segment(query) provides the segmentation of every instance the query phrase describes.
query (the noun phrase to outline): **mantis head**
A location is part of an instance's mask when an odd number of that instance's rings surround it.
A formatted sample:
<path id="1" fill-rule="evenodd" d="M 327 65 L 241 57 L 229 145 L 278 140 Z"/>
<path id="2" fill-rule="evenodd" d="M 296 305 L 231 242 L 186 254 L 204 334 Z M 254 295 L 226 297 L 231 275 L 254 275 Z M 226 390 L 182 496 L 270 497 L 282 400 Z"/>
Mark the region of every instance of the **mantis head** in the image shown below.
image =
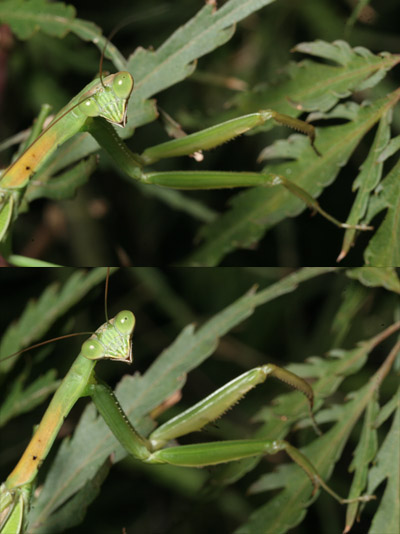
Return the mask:
<path id="1" fill-rule="evenodd" d="M 127 105 L 134 86 L 133 78 L 129 72 L 125 71 L 120 72 L 107 76 L 103 81 L 90 89 L 83 97 L 82 101 L 79 105 L 80 110 L 89 117 L 101 117 L 113 124 L 123 127 L 126 125 L 127 115 Z"/>
<path id="2" fill-rule="evenodd" d="M 120 312 L 112 319 L 101 326 L 83 343 L 80 354 L 91 360 L 106 359 L 110 359 L 116 361 L 123 361 L 127 363 L 132 363 L 132 351 L 131 340 L 135 324 L 135 316 L 130 310 L 125 310 Z"/>

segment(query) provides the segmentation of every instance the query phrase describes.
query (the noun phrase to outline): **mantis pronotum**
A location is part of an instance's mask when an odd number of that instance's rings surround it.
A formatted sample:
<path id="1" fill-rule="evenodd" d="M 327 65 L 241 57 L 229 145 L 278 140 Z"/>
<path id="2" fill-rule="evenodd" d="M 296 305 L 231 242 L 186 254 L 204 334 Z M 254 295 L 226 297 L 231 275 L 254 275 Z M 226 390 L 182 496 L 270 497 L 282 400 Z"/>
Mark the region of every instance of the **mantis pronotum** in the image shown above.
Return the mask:
<path id="1" fill-rule="evenodd" d="M 310 461 L 301 452 L 284 440 L 247 439 L 176 446 L 174 440 L 189 433 L 199 430 L 222 415 L 252 389 L 264 382 L 269 375 L 286 383 L 304 395 L 311 413 L 314 395 L 311 386 L 296 374 L 272 364 L 265 364 L 247 371 L 191 407 L 162 424 L 147 436 L 142 436 L 129 422 L 111 389 L 96 377 L 95 370 L 97 360 L 105 359 L 132 363 L 131 342 L 136 319 L 131 311 L 124 310 L 101 326 L 83 345 L 80 352 L 55 394 L 21 459 L 6 480 L 2 488 L 0 506 L 0 515 L 2 523 L 2 532 L 23 532 L 36 477 L 51 448 L 59 429 L 70 410 L 80 397 L 89 396 L 113 433 L 130 455 L 139 460 L 149 464 L 165 464 L 200 467 L 285 451 L 307 475 L 316 489 L 321 486 L 341 503 L 350 501 L 342 499 L 327 486 Z M 357 500 L 369 500 L 368 496 Z"/>

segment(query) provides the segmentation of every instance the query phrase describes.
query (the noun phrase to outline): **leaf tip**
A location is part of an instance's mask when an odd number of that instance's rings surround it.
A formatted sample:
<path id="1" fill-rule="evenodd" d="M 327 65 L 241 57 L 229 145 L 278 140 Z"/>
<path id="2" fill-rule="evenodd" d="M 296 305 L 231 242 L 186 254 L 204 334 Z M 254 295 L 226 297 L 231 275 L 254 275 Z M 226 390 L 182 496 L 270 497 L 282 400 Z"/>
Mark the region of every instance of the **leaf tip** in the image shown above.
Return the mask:
<path id="1" fill-rule="evenodd" d="M 338 263 L 343 260 L 346 255 L 347 255 L 347 251 L 344 249 L 342 249 L 339 255 L 336 260 L 337 264 Z"/>

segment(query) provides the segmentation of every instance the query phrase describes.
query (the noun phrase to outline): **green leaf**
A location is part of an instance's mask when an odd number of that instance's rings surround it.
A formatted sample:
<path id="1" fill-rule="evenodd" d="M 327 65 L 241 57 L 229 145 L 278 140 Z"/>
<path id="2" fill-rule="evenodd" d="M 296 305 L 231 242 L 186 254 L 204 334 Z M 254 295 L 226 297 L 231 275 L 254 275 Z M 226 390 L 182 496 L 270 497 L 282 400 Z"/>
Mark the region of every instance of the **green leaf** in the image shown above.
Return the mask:
<path id="1" fill-rule="evenodd" d="M 49 35 L 59 37 L 64 37 L 68 31 L 69 25 L 74 18 L 76 13 L 75 8 L 71 5 L 67 5 L 62 2 L 53 3 L 49 3 L 45 0 L 5 0 L 0 5 L 0 21 L 4 23 L 8 23 L 16 34 L 21 39 L 28 39 L 36 32 L 40 30 Z"/>
<path id="2" fill-rule="evenodd" d="M 337 104 L 341 98 L 349 96 L 354 92 L 376 85 L 400 60 L 399 56 L 384 52 L 376 55 L 362 47 L 351 48 L 345 41 L 335 41 L 331 43 L 319 40 L 313 42 L 297 44 L 292 51 L 300 52 L 329 60 L 337 64 L 325 64 L 307 59 L 297 62 L 290 63 L 284 70 L 279 81 L 239 95 L 232 101 L 238 107 L 241 113 L 257 111 L 267 107 L 286 114 L 297 117 L 302 111 L 327 111 Z"/>
<path id="3" fill-rule="evenodd" d="M 397 408 L 398 404 L 398 398 L 395 394 L 381 409 L 374 423 L 375 427 L 378 428 L 388 419 Z"/>
<path id="4" fill-rule="evenodd" d="M 368 492 L 374 492 L 377 487 L 385 480 L 387 481 L 381 503 L 373 519 L 369 534 L 380 534 L 384 532 L 388 534 L 397 534 L 400 521 L 400 510 L 398 505 L 400 498 L 399 489 L 400 467 L 399 452 L 400 432 L 400 390 L 396 393 L 397 403 L 397 409 L 394 416 L 392 426 L 383 443 L 375 459 L 375 464 L 370 471 L 368 485 Z"/>
<path id="5" fill-rule="evenodd" d="M 56 374 L 55 370 L 49 370 L 45 375 L 41 376 L 33 382 L 25 389 L 22 389 L 27 378 L 27 373 L 22 373 L 12 384 L 12 386 L 6 398 L 0 407 L 0 427 L 5 425 L 11 419 L 21 414 L 29 411 L 39 405 L 52 393 L 56 390 L 60 383 L 60 380 L 55 380 Z"/>
<path id="6" fill-rule="evenodd" d="M 349 498 L 356 498 L 360 496 L 366 488 L 369 464 L 374 460 L 377 450 L 377 431 L 374 426 L 374 422 L 379 410 L 379 405 L 375 396 L 369 403 L 365 415 L 361 437 L 354 452 L 354 457 L 349 469 L 350 472 L 355 471 L 354 477 L 349 494 Z M 359 505 L 356 503 L 351 503 L 347 506 L 346 517 L 346 528 L 348 532 L 351 529 L 356 519 Z"/>
<path id="7" fill-rule="evenodd" d="M 395 153 L 400 150 L 400 135 L 399 135 L 390 140 L 387 146 L 382 152 L 380 156 L 378 161 L 381 162 L 385 161 L 387 159 Z"/>
<path id="8" fill-rule="evenodd" d="M 174 32 L 170 38 L 159 48 L 155 51 L 138 48 L 128 61 L 128 69 L 135 78 L 134 98 L 132 98 L 129 105 L 136 100 L 144 100 L 189 76 L 195 68 L 194 61 L 228 41 L 233 36 L 235 24 L 255 11 L 273 2 L 275 0 L 230 0 L 217 10 L 212 4 L 206 5 L 186 24 Z"/>
<path id="9" fill-rule="evenodd" d="M 91 22 L 76 18 L 76 9 L 71 5 L 67 5 L 62 2 L 50 2 L 47 0 L 3 0 L 0 4 L 0 22 L 9 24 L 15 34 L 19 38 L 24 40 L 32 37 L 36 32 L 41 31 L 53 37 L 63 38 L 71 31 L 85 41 L 92 41 L 99 49 L 102 52 L 107 43 L 105 56 L 111 59 L 119 70 L 125 70 L 125 59 L 115 46 L 104 37 L 101 30 L 98 26 Z"/>
<path id="10" fill-rule="evenodd" d="M 390 291 L 400 293 L 400 282 L 395 267 L 389 267 L 381 268 L 375 267 L 362 267 L 356 268 L 347 271 L 347 275 L 351 278 L 357 279 L 364 285 L 368 287 L 383 287 Z"/>
<path id="11" fill-rule="evenodd" d="M 359 312 L 363 307 L 365 305 L 368 298 L 368 290 L 360 284 L 354 283 L 349 286 L 346 292 L 343 293 L 342 298 L 342 302 L 333 320 L 331 327 L 331 331 L 335 335 L 333 344 L 336 346 L 341 346 L 343 340 L 349 331 L 354 320 Z"/>
<path id="12" fill-rule="evenodd" d="M 356 178 L 353 184 L 353 191 L 358 190 L 356 197 L 346 223 L 352 225 L 359 224 L 363 219 L 367 211 L 369 199 L 372 192 L 377 186 L 382 176 L 383 163 L 379 161 L 379 157 L 389 142 L 390 136 L 390 122 L 393 111 L 389 110 L 381 118 L 375 137 L 367 157 L 360 169 L 361 171 Z M 349 251 L 354 242 L 356 230 L 352 229 L 347 229 L 344 236 L 340 258 L 343 258 Z"/>
<path id="13" fill-rule="evenodd" d="M 279 476 L 274 475 L 272 484 L 268 475 L 264 475 L 254 487 L 257 491 L 266 490 L 279 484 L 279 479 L 287 483 L 284 490 L 253 512 L 248 522 L 234 531 L 238 534 L 283 534 L 300 522 L 305 517 L 305 507 L 315 500 L 311 497 L 312 491 L 312 485 L 307 477 L 297 465 L 286 465 L 278 469 Z M 300 450 L 309 458 L 312 459 L 312 463 L 324 479 L 328 480 L 336 462 L 339 458 L 355 422 L 354 415 L 349 406 L 348 410 L 342 414 L 342 421 L 322 436 Z"/>
<path id="14" fill-rule="evenodd" d="M 396 266 L 400 265 L 400 245 L 399 241 L 400 229 L 400 161 L 398 161 L 389 173 L 382 181 L 378 189 L 371 199 L 368 208 L 366 222 L 372 221 L 375 216 L 383 210 L 387 210 L 384 219 L 370 241 L 364 253 L 365 262 L 367 265 L 384 266 Z"/>

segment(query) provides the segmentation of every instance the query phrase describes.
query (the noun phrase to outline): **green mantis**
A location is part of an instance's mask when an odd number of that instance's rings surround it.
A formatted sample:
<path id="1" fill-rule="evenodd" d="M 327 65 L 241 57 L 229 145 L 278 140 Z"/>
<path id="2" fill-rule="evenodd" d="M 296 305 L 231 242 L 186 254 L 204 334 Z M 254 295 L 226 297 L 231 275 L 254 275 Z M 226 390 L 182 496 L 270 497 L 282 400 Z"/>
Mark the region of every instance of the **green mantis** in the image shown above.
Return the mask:
<path id="1" fill-rule="evenodd" d="M 79 354 L 57 390 L 31 440 L 20 460 L 6 480 L 2 488 L 0 503 L 0 515 L 3 533 L 23 532 L 36 477 L 51 448 L 55 438 L 66 416 L 79 398 L 87 396 L 92 399 L 97 409 L 115 436 L 131 456 L 147 464 L 165 464 L 200 467 L 285 451 L 309 477 L 315 489 L 320 485 L 340 502 L 347 502 L 329 488 L 308 459 L 299 451 L 285 440 L 245 439 L 176 446 L 175 439 L 201 429 L 208 423 L 217 419 L 251 390 L 271 376 L 290 385 L 304 395 L 312 413 L 314 395 L 311 386 L 296 374 L 272 364 L 264 364 L 245 372 L 199 402 L 162 424 L 147 436 L 142 436 L 128 420 L 112 390 L 95 375 L 95 367 L 98 360 L 106 359 L 132 363 L 132 337 L 135 325 L 135 316 L 130 310 L 124 310 L 98 328 L 83 344 Z M 360 500 L 369 500 L 366 496 Z"/>
<path id="2" fill-rule="evenodd" d="M 318 152 L 314 145 L 315 135 L 314 128 L 309 124 L 297 119 L 269 110 L 264 110 L 224 122 L 196 133 L 166 142 L 146 149 L 140 154 L 133 153 L 118 136 L 112 125 L 125 126 L 127 117 L 127 105 L 133 91 L 134 83 L 132 75 L 128 72 L 119 72 L 104 78 L 96 79 L 88 85 L 59 112 L 48 126 L 3 173 L 0 179 L 0 251 L 6 257 L 10 256 L 11 246 L 10 240 L 12 226 L 24 205 L 24 198 L 27 188 L 59 146 L 79 132 L 89 132 L 95 139 L 110 155 L 121 170 L 133 180 L 146 184 L 176 189 L 195 190 L 261 186 L 266 187 L 282 186 L 337 226 L 345 228 L 349 228 L 324 211 L 316 200 L 292 181 L 281 175 L 251 172 L 179 171 L 155 172 L 144 168 L 166 158 L 188 155 L 200 150 L 207 150 L 213 148 L 271 120 L 297 130 L 307 135 L 316 153 Z M 371 228 L 362 224 L 351 227 L 360 230 L 366 230 Z"/>
<path id="3" fill-rule="evenodd" d="M 133 88 L 133 79 L 127 71 L 108 76 L 103 80 L 90 83 L 64 108 L 59 112 L 47 128 L 39 136 L 3 174 L 0 181 L 0 241 L 4 239 L 12 222 L 17 216 L 24 191 L 35 173 L 41 168 L 55 151 L 57 147 L 78 132 L 87 128 L 89 117 L 102 117 L 111 123 L 123 127 L 126 123 L 126 106 Z"/>

